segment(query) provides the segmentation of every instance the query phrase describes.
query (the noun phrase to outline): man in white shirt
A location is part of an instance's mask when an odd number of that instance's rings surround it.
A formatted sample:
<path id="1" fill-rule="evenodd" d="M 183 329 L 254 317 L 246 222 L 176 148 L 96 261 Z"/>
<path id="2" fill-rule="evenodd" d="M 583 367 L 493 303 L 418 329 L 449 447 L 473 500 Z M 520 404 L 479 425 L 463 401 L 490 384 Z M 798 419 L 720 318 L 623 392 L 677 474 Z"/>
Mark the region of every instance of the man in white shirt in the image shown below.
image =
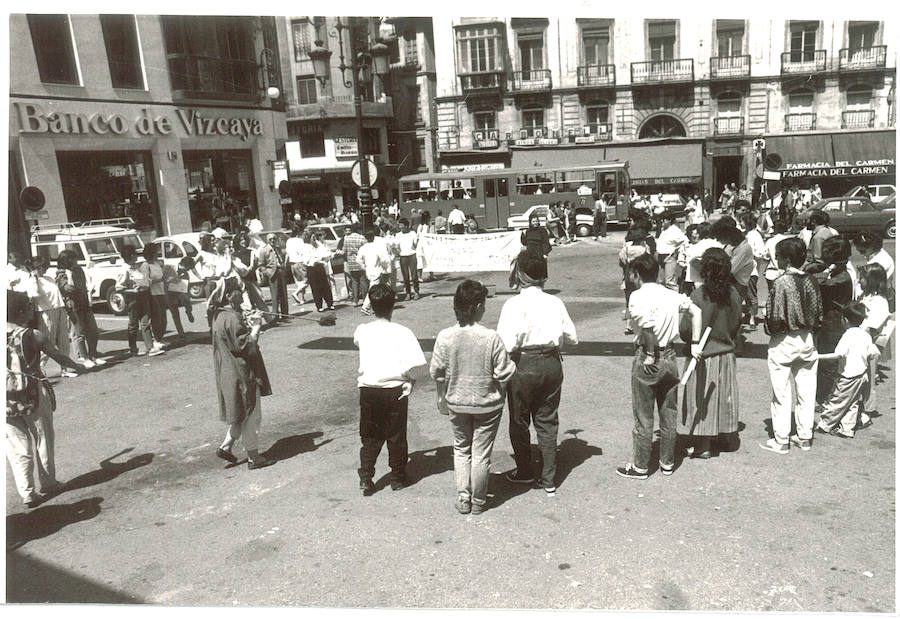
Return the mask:
<path id="1" fill-rule="evenodd" d="M 702 282 L 699 267 L 701 257 L 706 250 L 712 248 L 723 248 L 722 244 L 714 238 L 711 237 L 711 224 L 705 223 L 699 227 L 700 240 L 696 243 L 686 246 L 685 253 L 685 261 L 687 265 L 687 271 L 685 277 L 685 282 L 690 285 L 687 287 L 691 290 Z"/>
<path id="2" fill-rule="evenodd" d="M 21 255 L 15 251 L 8 251 L 8 262 L 5 268 L 6 282 L 8 290 L 25 293 L 30 299 L 34 299 L 38 294 L 34 279 L 31 274 L 25 266 L 25 263 Z"/>
<path id="3" fill-rule="evenodd" d="M 662 231 L 657 240 L 657 253 L 659 262 L 663 270 L 663 285 L 672 290 L 678 290 L 681 268 L 678 261 L 679 253 L 686 250 L 690 242 L 676 223 L 674 213 L 667 211 L 660 216 Z"/>
<path id="4" fill-rule="evenodd" d="M 533 419 L 544 466 L 537 484 L 549 495 L 555 494 L 556 451 L 559 422 L 558 413 L 563 378 L 560 349 L 564 343 L 577 344 L 578 340 L 574 325 L 562 301 L 543 292 L 544 263 L 541 256 L 530 252 L 524 252 L 518 257 L 517 276 L 520 287 L 520 293 L 506 301 L 500 313 L 497 329 L 506 349 L 517 366 L 517 371 L 507 386 L 510 415 L 510 439 L 514 452 L 517 467 L 515 472 L 506 473 L 507 479 L 515 483 L 531 483 L 535 481 L 532 465 L 529 427 Z"/>
<path id="5" fill-rule="evenodd" d="M 743 224 L 746 229 L 745 239 L 750 246 L 755 263 L 755 270 L 751 273 L 748 291 L 751 314 L 751 325 L 756 324 L 759 306 L 758 301 L 758 287 L 759 279 L 763 277 L 768 260 L 768 256 L 762 234 L 758 227 L 758 219 L 749 213 L 743 218 Z"/>
<path id="6" fill-rule="evenodd" d="M 406 291 L 406 299 L 418 300 L 419 296 L 419 287 L 416 250 L 418 242 L 418 237 L 415 231 L 410 230 L 409 221 L 405 218 L 401 218 L 399 222 L 400 226 L 400 232 L 394 237 L 399 249 L 400 267 Z M 414 294 L 411 293 L 411 282 L 414 290 Z"/>
<path id="7" fill-rule="evenodd" d="M 883 249 L 883 237 L 878 233 L 866 232 L 868 233 L 862 233 L 854 239 L 853 243 L 857 251 L 867 259 L 867 264 L 879 264 L 884 268 L 887 279 L 888 287 L 893 289 L 893 279 L 895 268 L 895 264 L 889 253 Z"/>
<path id="8" fill-rule="evenodd" d="M 628 277 L 634 290 L 629 298 L 629 312 L 635 333 L 636 354 L 632 366 L 632 405 L 634 418 L 633 439 L 633 456 L 631 462 L 616 469 L 618 475 L 633 479 L 648 479 L 654 421 L 654 407 L 658 405 L 660 435 L 659 466 L 664 476 L 673 474 L 675 461 L 674 454 L 676 438 L 677 390 L 679 374 L 674 345 L 678 333 L 681 313 L 689 312 L 692 320 L 691 354 L 698 358 L 702 352 L 699 345 L 702 327 L 702 312 L 688 297 L 655 283 L 658 276 L 659 265 L 651 255 L 645 254 L 636 258 L 629 264 Z"/>
<path id="9" fill-rule="evenodd" d="M 449 227 L 452 234 L 463 234 L 465 230 L 465 215 L 462 210 L 455 206 L 448 215 L 447 222 L 447 226 Z"/>
<path id="10" fill-rule="evenodd" d="M 62 354 L 69 355 L 70 345 L 69 330 L 70 326 L 63 296 L 56 284 L 55 279 L 46 275 L 49 265 L 49 260 L 44 257 L 34 258 L 34 272 L 32 276 L 37 294 L 34 300 L 40 319 L 39 328 L 47 338 Z M 68 377 L 74 374 L 61 366 L 60 371 Z M 42 367 L 47 363 L 48 355 L 42 354 Z"/>
<path id="11" fill-rule="evenodd" d="M 389 283 L 392 258 L 387 250 L 387 246 L 383 243 L 375 241 L 374 229 L 365 232 L 366 243 L 358 249 L 356 261 L 363 267 L 369 288 L 379 283 Z M 367 315 L 372 315 L 371 303 L 367 291 L 363 293 L 365 298 L 361 312 Z"/>
<path id="12" fill-rule="evenodd" d="M 297 286 L 292 294 L 292 298 L 301 306 L 305 302 L 305 293 L 308 287 L 307 274 L 307 264 L 311 257 L 312 247 L 304 241 L 301 226 L 295 226 L 292 231 L 292 236 L 288 238 L 285 244 L 285 254 L 288 262 L 295 282 Z"/>
<path id="13" fill-rule="evenodd" d="M 767 288 L 767 292 L 771 292 L 774 281 L 783 274 L 782 270 L 778 268 L 775 251 L 777 244 L 781 241 L 792 236 L 786 233 L 786 228 L 784 222 L 777 218 L 772 225 L 773 235 L 766 241 L 765 246 L 768 262 L 765 272 L 765 276 Z"/>

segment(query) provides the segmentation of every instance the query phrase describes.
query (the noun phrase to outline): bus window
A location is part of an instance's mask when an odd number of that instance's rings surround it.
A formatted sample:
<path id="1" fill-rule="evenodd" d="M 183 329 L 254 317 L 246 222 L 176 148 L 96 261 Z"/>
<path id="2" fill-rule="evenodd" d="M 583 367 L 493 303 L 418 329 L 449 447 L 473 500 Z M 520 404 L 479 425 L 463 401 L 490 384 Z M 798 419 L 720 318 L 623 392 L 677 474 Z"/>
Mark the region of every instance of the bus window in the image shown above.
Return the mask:
<path id="1" fill-rule="evenodd" d="M 508 197 L 508 180 L 505 178 L 497 179 L 498 197 Z M 475 197 L 474 195 L 471 197 Z"/>
<path id="2" fill-rule="evenodd" d="M 616 172 L 604 172 L 599 175 L 601 185 L 600 192 L 604 194 L 613 193 L 619 193 L 616 182 Z"/>
<path id="3" fill-rule="evenodd" d="M 517 193 L 521 195 L 533 195 L 537 193 L 544 193 L 543 189 L 539 190 L 542 184 L 536 177 L 535 175 L 517 175 Z"/>
<path id="4" fill-rule="evenodd" d="M 484 179 L 485 195 L 486 198 L 495 198 L 495 181 L 492 179 Z"/>
<path id="5" fill-rule="evenodd" d="M 559 180 L 558 184 L 560 191 L 573 192 L 578 192 L 579 188 L 585 186 L 589 188 L 593 194 L 595 183 L 594 174 L 592 170 L 572 170 L 558 173 Z"/>

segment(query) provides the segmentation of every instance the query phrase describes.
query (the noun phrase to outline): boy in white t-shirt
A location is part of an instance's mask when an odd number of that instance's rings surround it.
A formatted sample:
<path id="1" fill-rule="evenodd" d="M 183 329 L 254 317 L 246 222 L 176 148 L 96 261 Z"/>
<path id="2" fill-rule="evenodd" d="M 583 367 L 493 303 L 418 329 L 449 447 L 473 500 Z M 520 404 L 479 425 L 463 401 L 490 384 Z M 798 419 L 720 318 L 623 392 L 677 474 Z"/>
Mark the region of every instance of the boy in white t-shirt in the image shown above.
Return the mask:
<path id="1" fill-rule="evenodd" d="M 360 350 L 360 359 L 358 383 L 360 394 L 360 434 L 361 440 L 359 478 L 363 496 L 370 496 L 374 491 L 375 463 L 383 445 L 387 441 L 392 490 L 401 490 L 405 485 L 405 467 L 408 459 L 407 428 L 408 398 L 415 382 L 410 373 L 413 368 L 424 365 L 426 361 L 418 341 L 410 329 L 391 321 L 396 293 L 387 285 L 380 283 L 372 286 L 368 294 L 376 319 L 358 326 L 354 333 L 354 343 Z"/>
<path id="2" fill-rule="evenodd" d="M 848 327 L 838 343 L 833 353 L 818 354 L 818 360 L 837 359 L 841 361 L 842 368 L 822 411 L 816 431 L 842 438 L 853 438 L 862 402 L 864 388 L 868 381 L 869 359 L 877 353 L 871 337 L 867 331 L 859 326 L 866 320 L 866 308 L 861 302 L 853 302 L 844 307 L 843 318 Z"/>

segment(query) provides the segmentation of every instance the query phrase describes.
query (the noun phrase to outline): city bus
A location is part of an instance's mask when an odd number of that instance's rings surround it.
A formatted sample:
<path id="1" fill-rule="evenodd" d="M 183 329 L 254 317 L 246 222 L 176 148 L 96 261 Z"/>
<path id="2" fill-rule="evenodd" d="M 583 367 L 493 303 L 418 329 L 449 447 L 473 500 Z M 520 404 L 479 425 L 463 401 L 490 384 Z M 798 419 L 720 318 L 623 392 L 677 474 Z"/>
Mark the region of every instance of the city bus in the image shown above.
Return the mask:
<path id="1" fill-rule="evenodd" d="M 413 174 L 401 177 L 399 203 L 401 216 L 409 218 L 411 208 L 429 211 L 432 219 L 441 211 L 445 217 L 454 207 L 458 207 L 467 215 L 473 215 L 481 230 L 494 230 L 520 227 L 509 219 L 519 220 L 531 207 L 566 201 L 575 206 L 580 222 L 593 212 L 595 194 L 603 196 L 607 203 L 607 219 L 609 223 L 623 223 L 627 221 L 630 204 L 631 184 L 627 162 L 611 161 L 592 165 L 545 168 L 509 168 L 494 170 Z"/>

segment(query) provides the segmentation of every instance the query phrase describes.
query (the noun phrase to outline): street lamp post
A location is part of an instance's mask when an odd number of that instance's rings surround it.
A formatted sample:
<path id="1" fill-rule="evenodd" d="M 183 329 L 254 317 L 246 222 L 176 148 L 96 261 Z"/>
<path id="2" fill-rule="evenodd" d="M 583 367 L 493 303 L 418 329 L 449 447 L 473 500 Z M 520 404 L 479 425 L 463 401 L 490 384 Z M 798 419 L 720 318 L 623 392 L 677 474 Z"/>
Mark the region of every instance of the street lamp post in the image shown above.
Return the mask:
<path id="1" fill-rule="evenodd" d="M 357 51 L 357 33 L 361 25 L 358 17 L 349 17 L 349 25 L 343 24 L 339 16 L 328 36 L 338 39 L 341 77 L 345 87 L 352 88 L 355 116 L 357 147 L 357 160 L 360 172 L 360 222 L 364 233 L 373 225 L 370 181 L 367 161 L 363 152 L 363 136 L 362 91 L 363 83 L 370 81 L 373 68 L 375 74 L 382 78 L 389 72 L 389 49 L 382 43 L 376 43 L 367 51 Z M 307 53 L 313 62 L 314 74 L 324 87 L 330 73 L 330 58 L 333 52 L 323 47 L 323 42 L 319 39 Z M 343 40 L 343 30 L 349 30 L 350 35 L 349 66 L 345 63 Z M 351 80 L 346 79 L 346 70 L 351 72 Z"/>

